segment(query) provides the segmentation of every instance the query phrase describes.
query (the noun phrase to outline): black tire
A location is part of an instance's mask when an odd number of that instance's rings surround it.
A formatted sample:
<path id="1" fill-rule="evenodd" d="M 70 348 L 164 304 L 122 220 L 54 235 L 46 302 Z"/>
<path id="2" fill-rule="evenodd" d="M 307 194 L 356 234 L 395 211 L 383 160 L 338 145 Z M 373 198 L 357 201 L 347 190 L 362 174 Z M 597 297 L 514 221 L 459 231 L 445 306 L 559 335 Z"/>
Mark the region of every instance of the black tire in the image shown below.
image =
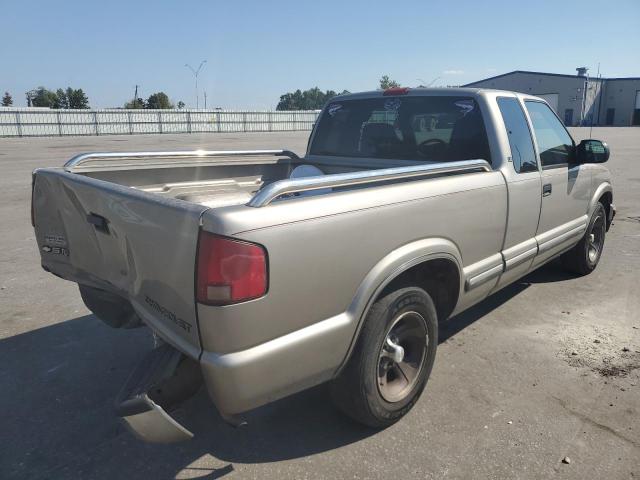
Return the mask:
<path id="1" fill-rule="evenodd" d="M 332 382 L 331 392 L 334 403 L 342 412 L 362 424 L 377 428 L 389 426 L 404 416 L 415 404 L 425 387 L 434 363 L 438 340 L 438 330 L 436 309 L 430 296 L 422 289 L 415 287 L 407 287 L 388 293 L 374 303 L 366 317 L 352 355 L 339 377 Z M 388 357 L 390 348 L 397 348 L 400 344 L 404 359 L 397 362 Z M 423 332 L 426 337 L 424 347 L 418 346 Z M 413 381 L 408 381 L 413 372 Z M 394 331 L 400 336 L 394 337 Z"/>
<path id="2" fill-rule="evenodd" d="M 598 203 L 591 217 L 585 233 L 579 243 L 561 257 L 564 267 L 569 270 L 580 275 L 586 275 L 592 272 L 596 267 L 601 257 L 602 251 L 604 247 L 606 232 L 607 221 L 606 210 L 602 204 Z"/>

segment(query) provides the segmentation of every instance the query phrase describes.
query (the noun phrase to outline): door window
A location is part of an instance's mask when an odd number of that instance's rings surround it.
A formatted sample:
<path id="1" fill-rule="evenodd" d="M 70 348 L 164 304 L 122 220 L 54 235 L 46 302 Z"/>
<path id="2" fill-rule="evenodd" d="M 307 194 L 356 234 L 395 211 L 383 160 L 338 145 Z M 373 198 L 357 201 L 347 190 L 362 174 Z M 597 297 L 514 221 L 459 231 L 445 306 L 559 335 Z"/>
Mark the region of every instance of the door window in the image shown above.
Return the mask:
<path id="1" fill-rule="evenodd" d="M 496 99 L 503 118 L 509 141 L 514 169 L 519 173 L 526 172 L 537 171 L 538 169 L 535 153 L 530 133 L 524 113 L 517 99 L 513 98 L 503 97 Z"/>
<path id="2" fill-rule="evenodd" d="M 538 145 L 540 158 L 543 168 L 550 166 L 570 163 L 573 159 L 574 145 L 571 137 L 560 121 L 550 108 L 544 103 L 536 101 L 526 101 L 525 104 L 530 117 Z"/>

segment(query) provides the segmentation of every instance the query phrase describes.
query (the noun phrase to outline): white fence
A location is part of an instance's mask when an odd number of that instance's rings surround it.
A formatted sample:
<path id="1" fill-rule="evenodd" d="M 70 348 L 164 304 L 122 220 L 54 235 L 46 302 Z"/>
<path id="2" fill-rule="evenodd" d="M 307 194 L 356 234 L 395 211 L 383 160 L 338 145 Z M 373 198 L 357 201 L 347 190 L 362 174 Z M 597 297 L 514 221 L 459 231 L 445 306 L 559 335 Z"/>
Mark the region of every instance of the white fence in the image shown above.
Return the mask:
<path id="1" fill-rule="evenodd" d="M 184 133 L 197 133 L 260 132 L 310 130 L 317 118 L 319 111 L 247 111 L 197 110 L 135 110 L 115 109 L 93 110 L 65 110 L 0 108 L 0 137 L 96 135 Z"/>

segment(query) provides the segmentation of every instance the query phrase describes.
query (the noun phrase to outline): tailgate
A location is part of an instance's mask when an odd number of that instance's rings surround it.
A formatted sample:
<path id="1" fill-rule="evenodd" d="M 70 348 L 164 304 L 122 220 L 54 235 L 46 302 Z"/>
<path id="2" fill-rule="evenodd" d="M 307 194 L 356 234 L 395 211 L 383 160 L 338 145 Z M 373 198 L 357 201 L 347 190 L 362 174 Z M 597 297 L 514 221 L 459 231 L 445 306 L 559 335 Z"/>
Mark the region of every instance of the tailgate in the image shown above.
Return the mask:
<path id="1" fill-rule="evenodd" d="M 163 197 L 57 169 L 40 169 L 35 172 L 33 200 L 35 231 L 43 268 L 68 280 L 113 292 L 128 299 L 140 317 L 170 343 L 193 358 L 198 358 L 201 349 L 196 315 L 194 292 L 194 273 L 200 217 L 207 207 Z"/>

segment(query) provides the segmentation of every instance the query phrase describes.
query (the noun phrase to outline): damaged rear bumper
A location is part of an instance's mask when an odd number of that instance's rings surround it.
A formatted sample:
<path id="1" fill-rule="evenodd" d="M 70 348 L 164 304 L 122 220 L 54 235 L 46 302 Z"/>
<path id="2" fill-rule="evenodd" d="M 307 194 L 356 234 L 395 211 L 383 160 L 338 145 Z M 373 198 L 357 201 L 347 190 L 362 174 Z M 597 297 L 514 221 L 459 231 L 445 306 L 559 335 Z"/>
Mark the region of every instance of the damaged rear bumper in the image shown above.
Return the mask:
<path id="1" fill-rule="evenodd" d="M 243 424 L 237 415 L 331 379 L 344 359 L 353 335 L 354 321 L 348 314 L 341 314 L 245 350 L 225 354 L 203 351 L 198 361 L 182 354 L 172 346 L 166 344 L 150 353 L 136 369 L 123 389 L 117 404 L 118 411 L 130 429 L 140 438 L 146 441 L 164 443 L 185 440 L 192 437 L 191 433 L 170 416 L 170 409 L 195 393 L 203 381 L 216 408 L 225 421 L 235 426 Z"/>
<path id="2" fill-rule="evenodd" d="M 169 345 L 165 344 L 151 351 L 137 366 L 127 380 L 116 400 L 116 411 L 130 431 L 141 440 L 154 443 L 169 443 L 191 439 L 193 434 L 168 414 L 172 409 L 197 392 L 202 382 L 199 364 Z"/>

